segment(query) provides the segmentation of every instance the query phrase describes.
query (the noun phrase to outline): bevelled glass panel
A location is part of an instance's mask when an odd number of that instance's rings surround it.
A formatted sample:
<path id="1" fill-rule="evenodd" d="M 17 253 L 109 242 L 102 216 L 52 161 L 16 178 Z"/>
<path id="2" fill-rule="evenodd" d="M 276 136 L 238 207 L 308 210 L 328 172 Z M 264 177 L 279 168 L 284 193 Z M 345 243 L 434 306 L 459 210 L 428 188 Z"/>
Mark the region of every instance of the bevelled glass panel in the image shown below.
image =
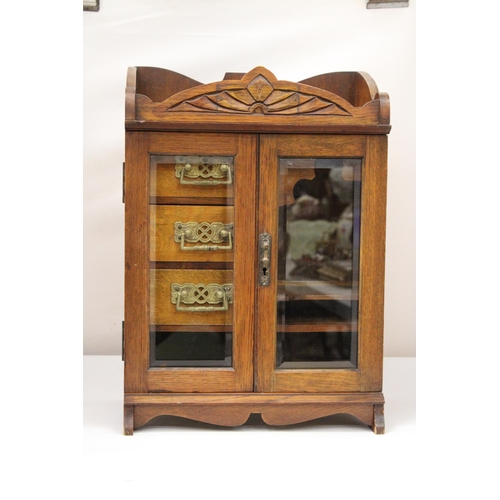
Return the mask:
<path id="1" fill-rule="evenodd" d="M 235 232 L 234 187 L 235 173 L 233 157 L 212 155 L 188 155 L 180 153 L 175 155 L 150 155 L 150 282 L 149 304 L 151 336 L 150 340 L 151 366 L 160 367 L 219 367 L 232 365 L 233 286 L 234 238 Z"/>
<path id="2" fill-rule="evenodd" d="M 360 222 L 361 178 L 362 161 L 358 158 L 281 158 L 279 183 L 278 276 L 277 341 L 276 368 L 355 368 L 357 364 L 358 331 L 357 327 L 358 307 Z"/>
<path id="3" fill-rule="evenodd" d="M 231 346 L 232 334 L 229 332 L 206 332 L 179 331 L 175 332 L 151 332 L 151 366 L 176 366 L 197 367 L 210 366 L 214 367 L 231 366 Z"/>
<path id="4" fill-rule="evenodd" d="M 352 353 L 352 332 L 322 332 L 300 331 L 293 331 L 289 332 L 278 333 L 278 366 L 283 369 L 288 368 L 352 368 L 356 366 L 351 362 Z"/>

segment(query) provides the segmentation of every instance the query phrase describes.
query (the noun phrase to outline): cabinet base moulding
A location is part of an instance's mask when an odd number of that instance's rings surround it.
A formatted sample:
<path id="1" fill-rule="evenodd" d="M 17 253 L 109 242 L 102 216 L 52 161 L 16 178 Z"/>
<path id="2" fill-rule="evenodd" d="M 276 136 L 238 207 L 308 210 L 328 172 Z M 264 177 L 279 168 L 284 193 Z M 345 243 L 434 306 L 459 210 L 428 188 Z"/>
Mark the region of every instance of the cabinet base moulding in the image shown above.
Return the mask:
<path id="1" fill-rule="evenodd" d="M 144 425 L 155 417 L 165 415 L 176 416 L 220 426 L 239 426 L 244 424 L 251 414 L 260 414 L 263 421 L 269 425 L 278 426 L 295 424 L 341 413 L 352 415 L 370 427 L 377 434 L 383 434 L 385 429 L 384 418 L 384 398 L 381 392 L 375 393 L 353 393 L 312 395 L 308 394 L 264 394 L 260 393 L 244 394 L 125 394 L 124 403 L 124 435 L 132 435 L 134 430 Z"/>

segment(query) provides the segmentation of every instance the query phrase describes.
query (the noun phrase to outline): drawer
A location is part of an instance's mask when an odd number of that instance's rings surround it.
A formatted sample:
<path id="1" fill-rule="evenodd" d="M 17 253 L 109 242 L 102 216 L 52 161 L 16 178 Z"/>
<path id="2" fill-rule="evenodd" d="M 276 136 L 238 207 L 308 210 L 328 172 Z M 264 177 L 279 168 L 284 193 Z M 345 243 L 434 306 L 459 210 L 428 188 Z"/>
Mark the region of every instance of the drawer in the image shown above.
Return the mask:
<path id="1" fill-rule="evenodd" d="M 233 307 L 232 302 L 232 294 L 233 272 L 226 270 L 189 270 L 167 269 L 155 269 L 150 271 L 150 325 L 157 325 L 225 325 L 232 324 Z M 223 310 L 225 306 L 228 310 Z"/>
<path id="2" fill-rule="evenodd" d="M 175 199 L 180 203 L 188 203 L 190 199 L 197 199 L 196 203 L 217 204 L 226 203 L 231 204 L 234 196 L 234 162 L 232 157 L 202 156 L 175 156 L 153 155 L 151 159 L 150 190 L 150 195 L 156 203 L 168 203 Z"/>
<path id="3" fill-rule="evenodd" d="M 150 209 L 150 260 L 160 262 L 231 262 L 233 258 L 234 236 L 234 208 L 230 206 L 214 206 L 152 205 Z"/>

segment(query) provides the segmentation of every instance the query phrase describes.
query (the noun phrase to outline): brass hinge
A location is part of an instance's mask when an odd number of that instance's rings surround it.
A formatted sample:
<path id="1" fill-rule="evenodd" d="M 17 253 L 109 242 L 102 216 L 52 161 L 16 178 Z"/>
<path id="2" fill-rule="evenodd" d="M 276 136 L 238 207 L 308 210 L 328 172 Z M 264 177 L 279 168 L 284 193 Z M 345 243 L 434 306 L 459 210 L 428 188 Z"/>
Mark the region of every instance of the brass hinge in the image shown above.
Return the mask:
<path id="1" fill-rule="evenodd" d="M 125 162 L 123 162 L 122 169 L 122 203 L 125 203 Z"/>
<path id="2" fill-rule="evenodd" d="M 122 321 L 122 361 L 125 361 L 125 345 L 124 328 L 124 321 Z"/>

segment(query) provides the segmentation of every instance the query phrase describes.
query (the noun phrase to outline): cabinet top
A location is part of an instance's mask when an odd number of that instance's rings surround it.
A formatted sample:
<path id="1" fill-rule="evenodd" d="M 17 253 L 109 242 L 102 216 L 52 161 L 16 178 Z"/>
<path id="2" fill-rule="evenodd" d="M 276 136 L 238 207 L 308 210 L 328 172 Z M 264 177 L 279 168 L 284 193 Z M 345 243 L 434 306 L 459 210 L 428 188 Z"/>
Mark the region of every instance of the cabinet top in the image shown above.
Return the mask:
<path id="1" fill-rule="evenodd" d="M 215 131 L 285 133 L 334 133 L 387 134 L 390 130 L 390 107 L 388 94 L 379 92 L 375 81 L 365 72 L 335 72 L 312 77 L 297 83 L 279 80 L 267 69 L 258 67 L 247 73 L 226 73 L 222 81 L 206 84 L 169 70 L 151 67 L 132 67 L 128 70 L 126 91 L 125 130 L 156 130 Z"/>

